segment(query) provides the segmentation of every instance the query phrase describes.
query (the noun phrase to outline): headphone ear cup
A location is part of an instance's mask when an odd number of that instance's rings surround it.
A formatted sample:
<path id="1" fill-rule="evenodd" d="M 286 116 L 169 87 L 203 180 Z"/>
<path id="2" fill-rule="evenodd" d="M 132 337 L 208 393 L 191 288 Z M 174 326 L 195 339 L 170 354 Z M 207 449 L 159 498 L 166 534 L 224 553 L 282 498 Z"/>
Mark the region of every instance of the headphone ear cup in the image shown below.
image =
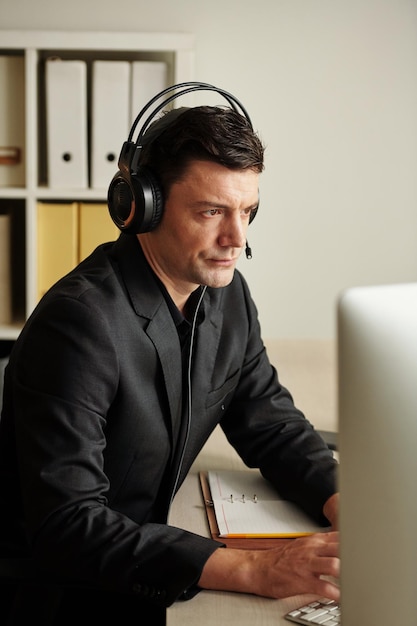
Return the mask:
<path id="1" fill-rule="evenodd" d="M 255 218 L 259 207 L 259 203 L 258 206 L 251 211 L 249 219 L 249 223 L 250 225 Z"/>
<path id="2" fill-rule="evenodd" d="M 260 202 L 259 195 L 259 190 L 258 192 L 258 203 L 256 207 L 251 211 L 249 220 L 249 224 L 251 224 L 254 219 L 255 218 L 259 208 L 259 200 Z"/>
<path id="3" fill-rule="evenodd" d="M 108 196 L 108 204 L 110 215 L 115 223 L 122 232 L 129 234 L 134 234 L 148 232 L 154 229 L 160 222 L 163 211 L 163 195 L 159 184 L 152 172 L 146 168 L 140 168 L 137 173 L 127 178 L 119 171 L 114 177 L 109 187 Z"/>
<path id="4" fill-rule="evenodd" d="M 148 232 L 157 227 L 162 217 L 164 201 L 161 187 L 155 176 L 148 168 L 141 167 L 136 175 L 132 175 L 132 182 L 134 190 L 136 210 L 135 213 L 135 220 L 137 213 L 138 217 L 137 221 L 141 228 L 134 232 L 139 233 Z"/>

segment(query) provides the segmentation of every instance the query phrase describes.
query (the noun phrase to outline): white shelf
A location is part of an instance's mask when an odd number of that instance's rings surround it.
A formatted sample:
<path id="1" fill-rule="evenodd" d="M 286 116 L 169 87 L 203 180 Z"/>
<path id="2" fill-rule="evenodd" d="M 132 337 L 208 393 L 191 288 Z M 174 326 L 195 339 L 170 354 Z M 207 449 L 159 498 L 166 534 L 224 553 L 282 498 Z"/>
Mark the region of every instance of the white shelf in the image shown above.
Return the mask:
<path id="1" fill-rule="evenodd" d="M 24 199 L 28 196 L 28 192 L 26 188 L 18 187 L 0 187 L 0 198 L 10 199 L 17 198 Z"/>
<path id="2" fill-rule="evenodd" d="M 0 339 L 16 338 L 21 329 L 22 321 L 28 317 L 38 300 L 37 281 L 37 205 L 38 201 L 69 202 L 93 202 L 102 203 L 107 201 L 107 189 L 52 189 L 47 186 L 46 173 L 46 148 L 45 131 L 42 125 L 44 101 L 43 66 L 47 57 L 54 55 L 72 59 L 81 58 L 89 62 L 95 59 L 142 60 L 162 60 L 168 64 L 168 85 L 194 80 L 194 35 L 186 33 L 47 31 L 0 30 L 0 55 L 21 56 L 24 60 L 24 118 L 21 122 L 25 129 L 23 152 L 25 165 L 24 186 L 0 187 L 0 211 L 10 211 L 16 217 L 20 229 L 17 238 L 13 237 L 13 260 L 24 260 L 24 267 L 13 276 L 13 290 L 14 316 L 12 324 L 0 324 Z M 182 101 L 192 102 L 192 96 L 185 96 Z"/>
<path id="3" fill-rule="evenodd" d="M 16 325 L 0 325 L 0 336 L 1 340 L 16 340 L 21 331 L 22 327 L 22 325 L 14 324 Z"/>
<path id="4" fill-rule="evenodd" d="M 194 47 L 194 35 L 186 33 L 120 32 L 70 31 L 46 31 L 0 30 L 0 47 L 4 49 L 16 50 L 37 49 L 59 49 L 80 51 L 84 50 L 127 51 L 135 52 L 163 50 L 173 52 L 184 51 L 191 52 Z"/>

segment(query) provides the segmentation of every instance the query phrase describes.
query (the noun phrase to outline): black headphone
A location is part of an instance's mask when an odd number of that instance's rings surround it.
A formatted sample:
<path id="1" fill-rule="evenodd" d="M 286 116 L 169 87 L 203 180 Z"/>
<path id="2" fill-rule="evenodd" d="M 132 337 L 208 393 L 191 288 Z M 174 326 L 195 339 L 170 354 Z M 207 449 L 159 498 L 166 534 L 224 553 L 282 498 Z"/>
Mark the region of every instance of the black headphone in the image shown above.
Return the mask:
<path id="1" fill-rule="evenodd" d="M 225 98 L 233 109 L 239 113 L 243 114 L 252 128 L 252 123 L 246 110 L 236 97 L 229 93 L 210 84 L 195 82 L 184 82 L 167 88 L 155 95 L 140 111 L 133 124 L 127 140 L 123 145 L 120 154 L 118 164 L 119 170 L 112 179 L 108 192 L 108 206 L 111 217 L 115 223 L 122 232 L 132 234 L 148 232 L 154 229 L 161 219 L 163 210 L 163 196 L 161 187 L 153 173 L 147 168 L 140 165 L 140 157 L 142 149 L 145 144 L 155 140 L 184 110 L 184 108 L 174 109 L 160 119 L 149 133 L 148 137 L 144 138 L 145 132 L 154 118 L 166 105 L 183 95 L 196 91 L 206 90 L 216 92 Z M 148 116 L 138 134 L 136 141 L 132 139 L 138 123 L 153 105 L 155 105 L 153 112 Z M 251 213 L 250 222 L 255 218 L 257 208 Z M 154 104 L 164 96 L 168 96 L 158 105 Z"/>

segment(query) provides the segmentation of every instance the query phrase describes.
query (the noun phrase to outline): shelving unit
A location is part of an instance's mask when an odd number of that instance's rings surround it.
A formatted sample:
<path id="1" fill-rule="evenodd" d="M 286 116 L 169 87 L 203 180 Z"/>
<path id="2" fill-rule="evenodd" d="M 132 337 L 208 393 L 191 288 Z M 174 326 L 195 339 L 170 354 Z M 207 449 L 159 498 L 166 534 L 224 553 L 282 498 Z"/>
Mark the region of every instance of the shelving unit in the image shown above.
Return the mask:
<path id="1" fill-rule="evenodd" d="M 38 300 L 37 281 L 37 207 L 39 202 L 106 202 L 107 189 L 49 189 L 46 173 L 46 149 L 44 68 L 46 57 L 57 56 L 64 59 L 84 59 L 89 65 L 94 59 L 113 60 L 147 60 L 164 61 L 168 68 L 168 85 L 194 80 L 194 38 L 192 34 L 178 33 L 85 32 L 29 31 L 0 31 L 0 55 L 21 57 L 24 61 L 24 103 L 19 123 L 24 127 L 23 164 L 22 184 L 10 186 L 0 186 L 0 213 L 10 213 L 12 217 L 12 320 L 10 324 L 0 324 L 0 340 L 16 339 L 25 320 L 30 314 Z M 92 77 L 88 74 L 88 84 Z"/>

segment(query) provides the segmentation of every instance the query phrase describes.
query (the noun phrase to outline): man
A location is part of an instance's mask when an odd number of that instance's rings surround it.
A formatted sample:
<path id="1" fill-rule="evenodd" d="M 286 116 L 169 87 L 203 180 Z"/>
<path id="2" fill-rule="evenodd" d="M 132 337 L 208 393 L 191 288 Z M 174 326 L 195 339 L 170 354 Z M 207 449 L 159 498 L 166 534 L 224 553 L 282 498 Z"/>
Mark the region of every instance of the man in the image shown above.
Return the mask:
<path id="1" fill-rule="evenodd" d="M 233 550 L 209 539 L 166 525 L 170 503 L 210 433 L 218 423 L 248 466 L 258 467 L 285 497 L 292 499 L 323 524 L 337 525 L 337 500 L 334 457 L 280 384 L 262 343 L 256 309 L 245 280 L 235 267 L 246 242 L 247 227 L 258 208 L 259 175 L 263 169 L 263 146 L 245 116 L 231 108 L 196 107 L 168 113 L 146 132 L 139 170 L 152 178 L 162 199 L 162 214 L 151 228 L 137 234 L 122 234 L 116 242 L 102 245 L 46 294 L 28 321 L 14 347 L 6 373 L 3 411 L 0 423 L 0 481 L 3 554 L 30 556 L 41 569 L 67 582 L 58 600 L 58 624 L 109 616 L 121 618 L 136 608 L 153 617 L 136 623 L 163 623 L 165 607 L 202 589 L 223 589 L 277 598 L 309 591 L 338 600 L 338 586 L 321 577 L 338 577 L 337 532 L 324 533 L 288 542 L 273 550 Z"/>

